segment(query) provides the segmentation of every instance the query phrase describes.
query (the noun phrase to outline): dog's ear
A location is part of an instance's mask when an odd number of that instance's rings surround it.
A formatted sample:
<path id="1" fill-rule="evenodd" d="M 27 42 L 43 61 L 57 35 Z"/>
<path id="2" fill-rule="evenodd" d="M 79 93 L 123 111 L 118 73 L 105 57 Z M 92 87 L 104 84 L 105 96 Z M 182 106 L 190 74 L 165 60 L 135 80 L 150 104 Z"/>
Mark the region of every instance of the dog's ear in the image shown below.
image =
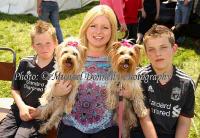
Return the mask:
<path id="1" fill-rule="evenodd" d="M 114 42 L 111 47 L 110 52 L 109 50 L 108 56 L 111 57 L 115 54 L 113 53 L 117 53 L 116 52 L 121 45 L 121 43 L 119 42 Z"/>
<path id="2" fill-rule="evenodd" d="M 137 55 L 140 55 L 140 51 L 142 47 L 140 46 L 142 45 L 136 44 L 134 46 L 135 51 Z"/>
<path id="3" fill-rule="evenodd" d="M 62 43 L 58 45 L 55 49 L 55 58 L 58 62 L 59 54 L 60 53 L 62 48 L 65 44 L 65 42 L 62 42 Z"/>
<path id="4" fill-rule="evenodd" d="M 55 57 L 57 58 L 58 57 L 61 45 L 60 43 L 55 49 Z"/>
<path id="5" fill-rule="evenodd" d="M 119 42 L 114 42 L 111 49 L 117 50 L 121 45 L 121 43 Z"/>
<path id="6" fill-rule="evenodd" d="M 138 60 L 137 61 L 137 65 L 139 65 L 141 54 L 141 52 L 142 46 L 138 44 L 135 44 L 134 47 L 134 51 L 135 49 L 136 56 Z"/>
<path id="7" fill-rule="evenodd" d="M 79 45 L 77 48 L 80 53 L 81 58 L 83 62 L 84 63 L 86 59 L 87 55 L 86 56 L 87 51 L 87 47 L 83 46 L 84 45 Z"/>

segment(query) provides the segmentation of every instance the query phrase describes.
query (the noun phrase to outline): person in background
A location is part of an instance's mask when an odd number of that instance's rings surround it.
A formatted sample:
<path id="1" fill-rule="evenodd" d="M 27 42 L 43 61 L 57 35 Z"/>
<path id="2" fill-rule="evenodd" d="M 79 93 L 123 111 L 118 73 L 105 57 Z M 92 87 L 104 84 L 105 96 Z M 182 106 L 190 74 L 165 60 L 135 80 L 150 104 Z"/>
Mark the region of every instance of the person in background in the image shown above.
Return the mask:
<path id="1" fill-rule="evenodd" d="M 141 9 L 142 17 L 140 17 L 138 27 L 137 38 L 136 43 L 141 44 L 143 36 L 152 26 L 159 17 L 160 7 L 160 0 L 143 0 L 143 8 Z"/>
<path id="2" fill-rule="evenodd" d="M 128 29 L 127 28 L 124 17 L 123 8 L 123 0 L 116 0 L 118 1 L 114 0 L 100 0 L 100 4 L 102 5 L 106 5 L 112 8 L 115 13 L 120 24 L 120 29 L 123 33 L 124 32 Z"/>
<path id="3" fill-rule="evenodd" d="M 37 0 L 37 11 L 39 18 L 40 19 L 45 21 L 49 21 L 50 19 L 50 21 L 55 28 L 56 29 L 56 33 L 59 45 L 62 41 L 63 43 L 63 36 L 59 22 L 59 10 L 58 1 L 56 0 Z"/>
<path id="4" fill-rule="evenodd" d="M 192 10 L 193 0 L 177 0 L 177 2 L 175 10 L 175 25 L 178 24 L 188 24 L 189 22 L 190 15 Z"/>
<path id="5" fill-rule="evenodd" d="M 175 26 L 179 24 L 188 24 L 189 22 L 190 16 L 192 9 L 193 4 L 193 0 L 177 0 L 177 2 L 175 10 Z M 179 43 L 183 43 L 185 39 L 185 38 L 186 37 L 182 36 L 178 38 L 177 37 L 177 42 Z"/>
<path id="6" fill-rule="evenodd" d="M 139 9 L 140 11 L 143 7 L 142 2 L 142 0 L 123 0 L 124 2 L 124 6 L 123 10 L 125 22 L 127 26 L 128 32 L 129 32 L 128 35 L 128 39 L 132 39 L 132 42 L 135 43 L 136 43 L 137 36 L 138 20 L 138 15 Z"/>

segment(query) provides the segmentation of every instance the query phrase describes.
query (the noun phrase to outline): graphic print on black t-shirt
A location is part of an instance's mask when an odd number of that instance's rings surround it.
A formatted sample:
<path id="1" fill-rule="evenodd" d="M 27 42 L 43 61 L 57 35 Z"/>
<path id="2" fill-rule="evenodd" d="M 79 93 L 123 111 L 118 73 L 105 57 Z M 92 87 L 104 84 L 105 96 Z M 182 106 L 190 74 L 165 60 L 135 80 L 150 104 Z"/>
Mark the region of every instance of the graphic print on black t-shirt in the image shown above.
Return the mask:
<path id="1" fill-rule="evenodd" d="M 40 68 L 35 62 L 35 57 L 27 57 L 29 58 L 25 58 L 22 60 L 21 61 L 13 79 L 12 85 L 12 89 L 17 90 L 19 91 L 22 98 L 25 103 L 30 106 L 35 107 L 39 106 L 39 100 L 38 100 L 42 95 L 45 89 L 45 85 L 47 84 L 47 79 L 43 78 L 43 74 L 46 73 L 51 73 L 54 69 L 54 59 L 46 66 L 44 68 Z"/>

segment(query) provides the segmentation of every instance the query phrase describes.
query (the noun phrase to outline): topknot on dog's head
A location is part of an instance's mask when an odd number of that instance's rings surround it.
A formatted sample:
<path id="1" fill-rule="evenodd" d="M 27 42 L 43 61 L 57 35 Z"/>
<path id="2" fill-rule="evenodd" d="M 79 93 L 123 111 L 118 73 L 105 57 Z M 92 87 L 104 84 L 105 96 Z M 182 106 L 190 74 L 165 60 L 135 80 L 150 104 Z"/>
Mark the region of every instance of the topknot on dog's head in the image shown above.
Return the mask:
<path id="1" fill-rule="evenodd" d="M 67 39 L 66 40 L 65 46 L 69 46 L 76 47 L 76 49 L 79 45 L 80 47 L 80 39 L 72 37 L 71 37 Z"/>
<path id="2" fill-rule="evenodd" d="M 132 39 L 123 39 L 123 40 L 118 42 L 114 42 L 111 49 L 116 50 L 120 47 L 123 46 L 128 48 L 132 48 L 136 45 L 132 43 L 131 40 Z"/>
<path id="3" fill-rule="evenodd" d="M 65 39 L 64 40 L 64 41 L 59 45 L 64 47 L 71 46 L 77 48 L 81 45 L 80 43 L 80 39 L 75 37 L 69 37 Z"/>
<path id="4" fill-rule="evenodd" d="M 135 46 L 136 45 L 132 43 L 130 39 L 124 39 L 120 42 L 121 44 L 121 45 L 126 47 L 131 48 Z"/>

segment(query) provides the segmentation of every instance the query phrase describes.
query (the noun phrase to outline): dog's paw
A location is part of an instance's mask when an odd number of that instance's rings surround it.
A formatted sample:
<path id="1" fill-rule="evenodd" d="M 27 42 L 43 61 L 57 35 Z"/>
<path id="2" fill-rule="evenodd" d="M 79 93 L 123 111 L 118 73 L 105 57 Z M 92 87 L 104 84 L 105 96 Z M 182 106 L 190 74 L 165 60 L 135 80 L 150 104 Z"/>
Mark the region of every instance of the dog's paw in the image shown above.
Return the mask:
<path id="1" fill-rule="evenodd" d="M 48 133 L 47 132 L 46 127 L 43 125 L 42 125 L 39 130 L 39 133 L 44 134 Z"/>
<path id="2" fill-rule="evenodd" d="M 70 102 L 68 102 L 66 106 L 65 111 L 67 114 L 70 114 L 72 110 L 73 104 Z"/>

